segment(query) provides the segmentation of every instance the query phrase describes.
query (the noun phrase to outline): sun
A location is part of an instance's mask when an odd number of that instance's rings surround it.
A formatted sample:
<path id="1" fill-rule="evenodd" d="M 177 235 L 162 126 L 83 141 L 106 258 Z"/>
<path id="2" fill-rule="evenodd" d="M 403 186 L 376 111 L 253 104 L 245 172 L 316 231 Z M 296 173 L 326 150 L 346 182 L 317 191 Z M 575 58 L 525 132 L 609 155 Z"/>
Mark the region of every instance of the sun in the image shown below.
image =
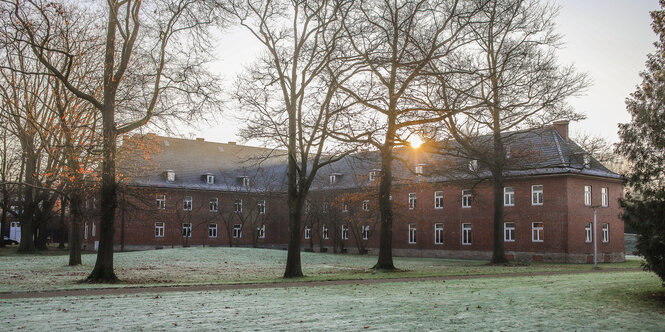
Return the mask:
<path id="1" fill-rule="evenodd" d="M 410 139 L 409 138 L 409 143 L 413 148 L 417 149 L 424 143 L 419 135 L 412 135 Z"/>

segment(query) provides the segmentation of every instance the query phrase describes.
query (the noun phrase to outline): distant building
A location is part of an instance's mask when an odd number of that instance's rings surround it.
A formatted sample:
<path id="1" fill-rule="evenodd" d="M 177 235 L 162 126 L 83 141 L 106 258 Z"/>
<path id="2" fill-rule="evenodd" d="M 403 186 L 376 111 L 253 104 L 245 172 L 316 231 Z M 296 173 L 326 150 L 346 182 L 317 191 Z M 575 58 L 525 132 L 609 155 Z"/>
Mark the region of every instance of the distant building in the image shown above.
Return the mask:
<path id="1" fill-rule="evenodd" d="M 116 222 L 116 244 L 127 249 L 196 245 L 234 245 L 284 248 L 288 240 L 288 216 L 286 208 L 286 160 L 284 151 L 220 143 L 162 137 L 149 134 L 126 137 L 120 150 L 126 156 L 118 165 L 125 177 Z M 599 163 L 568 137 L 567 123 L 562 122 L 542 128 L 511 133 L 506 158 L 510 160 L 503 195 L 505 218 L 503 236 L 507 258 L 512 260 L 527 261 L 592 262 L 594 233 L 598 242 L 599 261 L 616 262 L 624 260 L 623 224 L 618 203 L 623 191 L 620 177 Z M 440 155 L 409 149 L 396 151 L 402 162 L 396 163 L 394 185 L 391 199 L 395 216 L 393 228 L 393 249 L 395 255 L 490 259 L 492 248 L 493 202 L 489 173 L 478 160 L 463 158 L 454 154 Z M 304 210 L 303 249 L 377 253 L 379 242 L 376 185 L 381 174 L 377 153 L 368 152 L 349 156 L 320 170 Z M 96 222 L 86 226 L 84 242 L 91 247 L 98 236 L 94 231 Z M 593 229 L 593 208 L 597 210 L 597 230 Z"/>

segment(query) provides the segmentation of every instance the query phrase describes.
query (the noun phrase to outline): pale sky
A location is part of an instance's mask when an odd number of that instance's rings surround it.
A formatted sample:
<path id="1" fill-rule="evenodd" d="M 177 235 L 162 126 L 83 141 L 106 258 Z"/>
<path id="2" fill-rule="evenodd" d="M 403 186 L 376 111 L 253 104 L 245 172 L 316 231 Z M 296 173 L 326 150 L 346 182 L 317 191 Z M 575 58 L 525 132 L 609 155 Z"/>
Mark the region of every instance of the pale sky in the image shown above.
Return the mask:
<path id="1" fill-rule="evenodd" d="M 659 8 L 658 0 L 556 0 L 561 6 L 557 31 L 563 35 L 564 46 L 559 53 L 561 64 L 574 64 L 579 71 L 588 73 L 592 81 L 592 85 L 583 96 L 571 99 L 570 103 L 576 110 L 587 114 L 587 120 L 571 124 L 571 135 L 582 132 L 603 137 L 615 143 L 617 139 L 617 124 L 626 122 L 630 119 L 625 107 L 625 100 L 640 82 L 639 72 L 643 70 L 647 54 L 654 51 L 653 44 L 657 39 L 650 26 L 651 22 L 649 11 Z M 261 52 L 260 47 L 247 32 L 240 28 L 234 28 L 224 32 L 217 48 L 218 61 L 213 68 L 225 78 L 225 83 L 230 90 L 235 76 Z M 208 141 L 223 142 L 240 140 L 236 134 L 243 122 L 236 117 L 243 117 L 237 110 L 226 109 L 224 115 L 219 117 L 219 123 L 210 127 L 204 126 L 200 129 L 188 129 L 180 133 L 186 136 L 204 138 Z"/>

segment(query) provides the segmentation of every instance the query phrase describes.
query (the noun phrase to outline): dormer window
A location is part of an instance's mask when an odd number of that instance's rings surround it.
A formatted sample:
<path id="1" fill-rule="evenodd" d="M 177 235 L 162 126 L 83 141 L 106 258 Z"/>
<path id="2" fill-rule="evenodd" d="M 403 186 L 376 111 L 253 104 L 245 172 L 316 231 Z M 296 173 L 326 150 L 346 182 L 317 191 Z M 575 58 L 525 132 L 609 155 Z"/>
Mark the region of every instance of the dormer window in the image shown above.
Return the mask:
<path id="1" fill-rule="evenodd" d="M 583 166 L 584 168 L 588 168 L 590 167 L 590 163 L 591 159 L 589 154 L 584 154 L 583 157 Z"/>
<path id="2" fill-rule="evenodd" d="M 169 182 L 174 182 L 175 180 L 175 172 L 171 170 L 167 170 L 169 171 L 166 171 L 166 180 Z"/>
<path id="3" fill-rule="evenodd" d="M 474 172 L 478 170 L 478 160 L 471 160 L 469 163 L 469 170 Z"/>
<path id="4" fill-rule="evenodd" d="M 245 176 L 243 176 L 238 178 L 239 180 L 240 185 L 244 187 L 249 187 L 250 183 L 250 181 L 249 177 Z"/>
<path id="5" fill-rule="evenodd" d="M 416 175 L 422 175 L 424 172 L 424 168 L 425 164 L 417 164 L 414 169 Z"/>
<path id="6" fill-rule="evenodd" d="M 207 174 L 206 177 L 206 183 L 210 185 L 214 184 L 215 183 L 215 179 L 214 175 L 210 174 Z"/>
<path id="7" fill-rule="evenodd" d="M 338 173 L 332 173 L 329 178 L 330 184 L 332 185 L 336 184 L 339 180 L 341 178 L 342 174 Z"/>
<path id="8" fill-rule="evenodd" d="M 373 181 L 378 178 L 378 170 L 374 169 L 376 170 L 371 170 L 369 173 L 369 181 Z"/>

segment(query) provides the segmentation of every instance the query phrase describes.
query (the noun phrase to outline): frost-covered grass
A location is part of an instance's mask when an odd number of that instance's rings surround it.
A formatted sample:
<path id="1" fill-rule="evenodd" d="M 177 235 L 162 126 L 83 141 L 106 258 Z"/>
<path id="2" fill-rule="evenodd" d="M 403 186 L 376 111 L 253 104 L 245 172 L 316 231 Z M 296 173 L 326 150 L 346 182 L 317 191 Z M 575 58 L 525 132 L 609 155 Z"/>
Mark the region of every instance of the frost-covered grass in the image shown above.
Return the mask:
<path id="1" fill-rule="evenodd" d="M 145 286 L 175 284 L 208 284 L 285 281 L 281 279 L 286 258 L 286 251 L 265 249 L 212 247 L 185 248 L 115 253 L 116 274 L 123 282 L 110 287 Z M 593 266 L 585 264 L 528 264 L 509 266 L 489 266 L 483 261 L 395 257 L 396 267 L 407 271 L 384 273 L 374 273 L 368 269 L 376 263 L 376 256 L 343 255 L 302 252 L 303 271 L 307 276 L 304 280 L 330 280 L 465 275 L 520 273 L 557 271 L 590 270 Z M 86 277 L 94 265 L 96 254 L 83 254 L 83 266 L 67 267 L 68 255 L 13 255 L 0 256 L 0 291 L 19 291 L 103 287 L 110 286 L 77 283 Z M 603 264 L 604 269 L 639 267 L 638 260 L 617 264 Z"/>
<path id="2" fill-rule="evenodd" d="M 380 283 L 367 285 L 347 285 L 152 294 L 0 300 L 0 322 L 5 330 L 25 329 L 30 330 L 255 330 L 285 331 L 304 330 L 351 330 L 402 331 L 406 330 L 497 331 L 600 331 L 630 330 L 665 331 L 665 305 L 650 298 L 649 293 L 662 290 L 659 280 L 653 274 L 642 272 L 613 272 L 585 274 L 490 279 Z"/>

